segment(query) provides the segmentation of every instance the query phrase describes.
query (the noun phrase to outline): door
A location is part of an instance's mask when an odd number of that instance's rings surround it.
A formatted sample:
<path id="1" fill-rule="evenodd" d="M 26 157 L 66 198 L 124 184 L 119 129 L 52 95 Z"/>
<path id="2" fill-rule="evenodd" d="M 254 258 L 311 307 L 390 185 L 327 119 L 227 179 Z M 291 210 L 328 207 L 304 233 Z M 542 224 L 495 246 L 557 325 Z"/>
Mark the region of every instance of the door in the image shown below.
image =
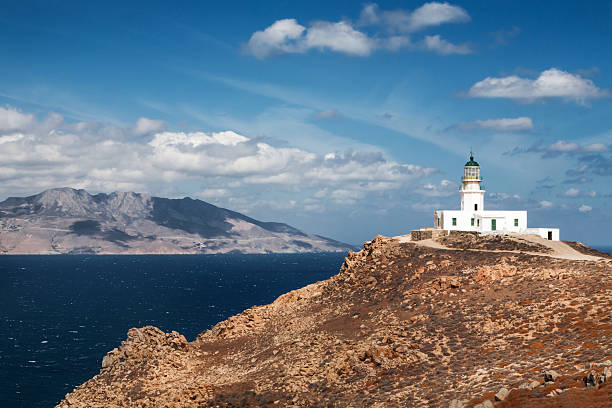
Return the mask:
<path id="1" fill-rule="evenodd" d="M 494 231 L 496 230 L 496 219 L 492 219 L 491 222 L 491 230 Z"/>
<path id="2" fill-rule="evenodd" d="M 552 236 L 552 231 L 548 231 L 548 240 L 552 240 L 553 239 Z"/>

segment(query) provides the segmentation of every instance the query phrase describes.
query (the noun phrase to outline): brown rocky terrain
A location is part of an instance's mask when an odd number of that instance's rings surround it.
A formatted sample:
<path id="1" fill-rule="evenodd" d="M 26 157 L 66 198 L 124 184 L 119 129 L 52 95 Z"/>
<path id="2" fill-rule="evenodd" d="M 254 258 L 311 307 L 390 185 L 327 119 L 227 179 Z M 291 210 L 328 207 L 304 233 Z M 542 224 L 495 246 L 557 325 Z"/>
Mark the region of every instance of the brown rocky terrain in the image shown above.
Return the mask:
<path id="1" fill-rule="evenodd" d="M 103 358 L 101 372 L 66 396 L 58 407 L 235 407 L 240 406 L 371 407 L 608 407 L 612 406 L 612 287 L 610 259 L 580 252 L 561 242 L 551 243 L 529 238 L 534 247 L 506 250 L 509 237 L 498 239 L 502 249 L 486 244 L 484 250 L 447 248 L 440 240 L 411 241 L 409 236 L 392 238 L 376 237 L 359 252 L 349 253 L 338 275 L 284 295 L 268 306 L 255 306 L 212 327 L 190 342 L 176 332 L 164 333 L 153 326 L 129 330 L 127 339 Z M 476 247 L 489 238 L 475 236 Z M 542 251 L 523 251 L 540 246 L 548 247 Z"/>

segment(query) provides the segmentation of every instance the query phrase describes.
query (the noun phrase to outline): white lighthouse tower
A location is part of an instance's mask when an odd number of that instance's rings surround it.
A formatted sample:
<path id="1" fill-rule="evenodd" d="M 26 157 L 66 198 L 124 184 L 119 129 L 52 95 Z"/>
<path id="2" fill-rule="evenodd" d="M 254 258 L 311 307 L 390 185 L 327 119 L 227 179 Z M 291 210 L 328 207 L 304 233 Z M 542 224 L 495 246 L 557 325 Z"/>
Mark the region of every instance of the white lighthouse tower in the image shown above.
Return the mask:
<path id="1" fill-rule="evenodd" d="M 464 165 L 464 175 L 462 178 L 462 187 L 460 191 L 461 201 L 461 211 L 472 211 L 476 212 L 484 210 L 484 198 L 485 190 L 481 188 L 481 184 L 482 180 L 480 176 L 480 165 L 475 161 L 472 153 L 470 153 L 470 160 Z"/>
<path id="2" fill-rule="evenodd" d="M 461 205 L 460 210 L 435 210 L 434 215 L 434 229 L 442 230 L 475 231 L 481 233 L 506 233 L 535 234 L 550 240 L 559 240 L 559 228 L 527 228 L 527 211 L 503 211 L 499 210 L 485 211 L 484 206 L 484 199 L 485 191 L 482 185 L 482 179 L 479 164 L 475 161 L 472 153 L 470 153 L 470 159 L 465 165 L 461 185 L 460 193 Z"/>

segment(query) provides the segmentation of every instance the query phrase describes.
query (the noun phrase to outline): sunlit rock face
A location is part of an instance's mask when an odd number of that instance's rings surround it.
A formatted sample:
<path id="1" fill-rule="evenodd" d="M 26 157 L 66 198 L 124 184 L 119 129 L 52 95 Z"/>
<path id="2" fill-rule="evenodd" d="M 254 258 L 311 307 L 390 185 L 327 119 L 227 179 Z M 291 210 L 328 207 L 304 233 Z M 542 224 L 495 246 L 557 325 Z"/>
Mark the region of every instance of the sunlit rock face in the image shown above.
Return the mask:
<path id="1" fill-rule="evenodd" d="M 205 202 L 188 198 L 180 199 L 169 199 L 131 192 L 118 192 L 92 195 L 83 190 L 63 188 L 48 190 L 34 196 L 9 198 L 0 204 L 0 253 L 16 254 L 91 253 L 107 254 L 112 253 L 136 254 L 143 253 L 266 253 L 277 252 L 282 253 L 340 251 L 348 251 L 352 246 L 329 239 L 300 231 L 286 224 L 270 222 L 262 222 L 233 211 L 217 207 Z"/>
<path id="2" fill-rule="evenodd" d="M 364 244 L 362 251 L 349 253 L 337 276 L 284 294 L 268 305 L 254 306 L 200 333 L 191 343 L 177 332 L 165 333 L 152 326 L 128 330 L 126 340 L 100 358 L 101 372 L 65 396 L 59 407 L 217 407 L 260 406 L 304 407 L 527 407 L 578 406 L 586 408 L 609 406 L 612 381 L 611 322 L 610 318 L 612 257 L 575 243 L 554 242 L 535 236 L 468 236 L 464 233 L 435 240 L 412 241 L 409 236 L 390 238 L 378 237 Z"/>

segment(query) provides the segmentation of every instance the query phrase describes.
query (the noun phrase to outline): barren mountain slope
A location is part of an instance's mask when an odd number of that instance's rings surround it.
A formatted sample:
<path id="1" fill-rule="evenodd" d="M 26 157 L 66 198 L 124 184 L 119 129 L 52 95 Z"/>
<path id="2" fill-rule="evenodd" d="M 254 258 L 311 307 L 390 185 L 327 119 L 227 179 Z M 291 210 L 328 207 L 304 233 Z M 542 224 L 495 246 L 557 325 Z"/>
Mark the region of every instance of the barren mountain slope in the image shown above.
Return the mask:
<path id="1" fill-rule="evenodd" d="M 27 197 L 12 197 L 0 203 L 0 254 L 58 254 L 62 253 L 131 254 L 159 254 L 244 253 L 347 251 L 351 246 L 334 240 L 303 232 L 283 223 L 261 222 L 234 211 L 218 207 L 203 201 L 189 198 L 177 199 L 160 198 L 134 192 L 118 192 L 92 195 L 83 190 L 61 188 L 48 190 L 39 194 Z"/>
<path id="2" fill-rule="evenodd" d="M 315 406 L 354 407 L 433 406 L 452 407 L 473 406 L 487 400 L 486 406 L 571 407 L 611 407 L 612 323 L 610 309 L 612 303 L 611 260 L 597 257 L 587 261 L 556 258 L 548 252 L 530 254 L 505 249 L 504 239 L 486 250 L 463 250 L 429 246 L 398 239 L 376 237 L 357 253 L 350 253 L 337 276 L 281 296 L 271 305 L 253 307 L 207 330 L 190 343 L 177 333 L 164 333 L 153 327 L 131 329 L 122 345 L 103 358 L 102 372 L 67 395 L 60 407 L 100 407 Z M 511 391 L 503 401 L 493 402 L 495 394 L 503 387 Z"/>

